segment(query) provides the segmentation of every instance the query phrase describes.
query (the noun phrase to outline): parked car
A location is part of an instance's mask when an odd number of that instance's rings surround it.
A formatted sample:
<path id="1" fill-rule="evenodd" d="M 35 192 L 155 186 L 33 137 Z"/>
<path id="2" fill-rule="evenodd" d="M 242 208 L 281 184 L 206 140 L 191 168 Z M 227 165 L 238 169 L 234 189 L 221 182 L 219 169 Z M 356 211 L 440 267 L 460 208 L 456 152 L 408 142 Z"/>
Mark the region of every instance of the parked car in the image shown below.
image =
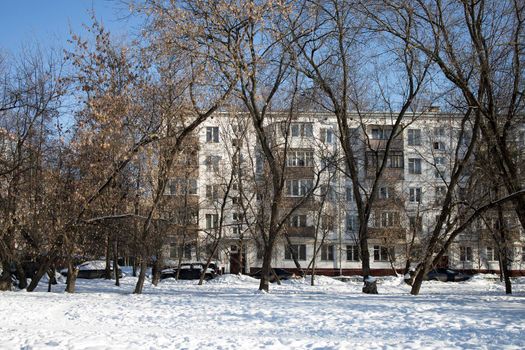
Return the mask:
<path id="1" fill-rule="evenodd" d="M 106 278 L 106 260 L 93 260 L 91 261 L 86 261 L 76 266 L 79 270 L 77 278 L 88 279 Z M 124 277 L 121 268 L 117 264 L 119 278 Z M 60 271 L 63 276 L 67 276 L 68 272 L 67 268 Z M 110 262 L 110 266 L 112 277 L 114 273 L 113 264 L 114 263 Z"/>
<path id="2" fill-rule="evenodd" d="M 202 263 L 184 263 L 180 265 L 179 279 L 184 280 L 193 280 L 200 279 L 201 274 L 204 269 L 206 264 Z M 173 268 L 166 268 L 161 271 L 161 279 L 172 278 L 176 278 L 178 269 L 177 266 Z M 212 263 L 207 269 L 205 275 L 205 279 L 208 280 L 214 278 L 217 274 L 217 269 L 216 265 Z"/>
<path id="3" fill-rule="evenodd" d="M 428 274 L 423 278 L 426 280 L 446 282 L 457 282 L 469 280 L 472 276 L 459 271 L 447 268 L 439 268 L 429 271 Z"/>
<path id="4" fill-rule="evenodd" d="M 280 280 L 286 280 L 294 278 L 296 278 L 295 274 L 291 272 L 281 268 L 273 268 L 274 273 L 270 273 L 269 280 L 271 283 L 276 282 L 277 278 L 276 280 L 275 274 L 279 279 Z M 255 278 L 260 279 L 262 275 L 262 270 L 258 270 L 250 275 Z"/>

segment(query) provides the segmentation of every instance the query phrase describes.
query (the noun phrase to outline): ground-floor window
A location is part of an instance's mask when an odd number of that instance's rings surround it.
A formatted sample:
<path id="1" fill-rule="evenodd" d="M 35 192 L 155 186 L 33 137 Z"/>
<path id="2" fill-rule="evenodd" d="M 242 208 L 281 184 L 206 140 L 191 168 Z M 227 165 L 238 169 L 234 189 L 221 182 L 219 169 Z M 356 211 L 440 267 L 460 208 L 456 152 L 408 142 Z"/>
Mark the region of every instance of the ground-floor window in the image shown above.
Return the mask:
<path id="1" fill-rule="evenodd" d="M 290 245 L 285 245 L 285 260 L 293 260 L 293 255 L 295 255 L 298 260 L 306 260 L 306 245 L 304 244 L 294 244 Z"/>
<path id="2" fill-rule="evenodd" d="M 360 259 L 359 254 L 359 250 L 357 245 L 347 245 L 346 247 L 347 261 L 359 261 Z"/>
<path id="3" fill-rule="evenodd" d="M 525 262 L 525 247 L 524 245 L 521 249 L 521 261 L 524 262 Z"/>
<path id="4" fill-rule="evenodd" d="M 389 249 L 385 246 L 375 245 L 374 248 L 374 261 L 384 262 L 389 261 Z M 392 256 L 393 254 L 393 249 L 391 249 L 391 250 Z M 393 260 L 393 256 L 392 257 Z"/>
<path id="5" fill-rule="evenodd" d="M 330 244 L 325 244 L 321 246 L 321 260 L 324 261 L 333 261 L 334 259 L 334 245 Z"/>
<path id="6" fill-rule="evenodd" d="M 487 261 L 499 261 L 499 253 L 497 248 L 495 247 L 487 247 L 486 249 L 486 253 Z"/>
<path id="7" fill-rule="evenodd" d="M 170 258 L 179 258 L 181 257 L 185 259 L 191 259 L 192 255 L 192 245 L 190 244 L 185 244 L 184 246 L 180 244 L 174 243 L 170 243 Z"/>
<path id="8" fill-rule="evenodd" d="M 460 261 L 463 262 L 470 262 L 473 260 L 472 255 L 472 247 L 468 246 L 460 246 Z"/>

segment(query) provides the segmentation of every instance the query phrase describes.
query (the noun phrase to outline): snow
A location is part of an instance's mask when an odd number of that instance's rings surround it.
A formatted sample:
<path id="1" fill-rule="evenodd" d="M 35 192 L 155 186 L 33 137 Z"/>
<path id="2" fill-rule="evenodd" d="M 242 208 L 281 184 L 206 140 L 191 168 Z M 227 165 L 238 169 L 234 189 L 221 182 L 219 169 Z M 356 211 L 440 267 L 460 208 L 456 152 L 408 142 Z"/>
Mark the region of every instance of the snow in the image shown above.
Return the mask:
<path id="1" fill-rule="evenodd" d="M 156 288 L 147 282 L 144 295 L 131 295 L 136 279 L 132 277 L 122 278 L 122 287 L 115 287 L 110 280 L 77 280 L 77 294 L 63 294 L 63 280 L 53 287 L 53 293 L 45 293 L 46 285 L 42 282 L 36 292 L 17 291 L 0 293 L 0 333 L 2 337 L 1 349 L 263 349 L 461 349 L 465 348 L 488 349 L 525 349 L 525 279 L 520 279 L 513 284 L 515 295 L 504 295 L 504 286 L 496 279 L 477 276 L 470 281 L 457 283 L 425 282 L 420 296 L 412 296 L 402 277 L 378 278 L 379 295 L 361 294 L 362 282 L 343 282 L 324 276 L 316 276 L 316 286 L 311 286 L 309 277 L 284 281 L 281 286 L 272 283 L 269 294 L 258 292 L 258 280 L 247 276 L 235 275 L 223 275 L 200 286 L 194 281 L 163 280 Z"/>

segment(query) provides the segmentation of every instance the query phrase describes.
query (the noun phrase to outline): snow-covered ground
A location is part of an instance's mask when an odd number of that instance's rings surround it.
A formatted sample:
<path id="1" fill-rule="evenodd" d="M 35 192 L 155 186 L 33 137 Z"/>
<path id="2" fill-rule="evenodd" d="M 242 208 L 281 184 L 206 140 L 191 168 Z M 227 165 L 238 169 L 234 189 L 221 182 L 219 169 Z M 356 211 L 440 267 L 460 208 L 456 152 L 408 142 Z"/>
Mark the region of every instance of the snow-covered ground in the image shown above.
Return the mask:
<path id="1" fill-rule="evenodd" d="M 143 295 L 131 295 L 136 278 L 123 277 L 121 287 L 114 287 L 111 280 L 77 280 L 77 294 L 62 294 L 63 285 L 53 286 L 55 292 L 47 293 L 43 284 L 39 287 L 39 291 L 30 293 L 23 291 L 0 293 L 0 349 L 298 349 L 418 349 L 422 348 L 465 349 L 525 349 L 525 279 L 514 284 L 515 294 L 507 297 L 500 282 L 477 277 L 470 281 L 459 283 L 425 282 L 421 295 L 416 297 L 408 295 L 409 289 L 399 278 L 391 278 L 381 281 L 378 295 L 365 295 L 360 293 L 361 283 L 336 281 L 326 277 L 319 278 L 317 286 L 311 287 L 308 280 L 285 281 L 282 286 L 272 285 L 270 294 L 257 292 L 258 281 L 246 276 L 224 275 L 199 287 L 194 281 L 164 280 L 157 288 L 148 284 Z"/>

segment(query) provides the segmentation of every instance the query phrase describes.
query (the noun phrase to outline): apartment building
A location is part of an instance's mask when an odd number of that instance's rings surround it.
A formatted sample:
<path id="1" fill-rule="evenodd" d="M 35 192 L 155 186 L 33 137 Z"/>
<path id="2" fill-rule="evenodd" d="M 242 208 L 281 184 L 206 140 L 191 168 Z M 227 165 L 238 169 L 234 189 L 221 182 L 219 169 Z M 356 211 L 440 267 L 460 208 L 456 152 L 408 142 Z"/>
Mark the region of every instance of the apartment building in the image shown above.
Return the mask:
<path id="1" fill-rule="evenodd" d="M 170 263 L 204 261 L 210 256 L 226 273 L 254 272 L 262 266 L 262 249 L 259 220 L 264 220 L 265 202 L 270 191 L 264 159 L 248 116 L 242 113 L 219 113 L 207 120 L 188 142 L 178 164 L 174 169 L 165 197 L 165 215 L 175 215 L 176 228 L 171 230 L 164 253 Z M 400 131 L 391 137 L 393 117 L 385 113 L 354 115 L 351 121 L 350 140 L 358 161 L 361 190 L 367 194 L 376 178 L 375 171 L 383 159 L 388 140 L 392 139 L 368 225 L 370 236 L 368 249 L 371 257 L 371 266 L 373 275 L 383 275 L 403 270 L 409 255 L 414 263 L 439 215 L 456 154 L 464 153 L 470 137 L 468 133 L 459 138 L 461 117 L 434 110 L 423 114 L 411 114 L 404 119 Z M 338 138 L 337 121 L 333 115 L 321 113 L 301 113 L 292 117 L 277 113 L 269 115 L 266 127 L 276 159 L 282 164 L 284 192 L 280 205 L 281 215 L 289 216 L 274 250 L 272 266 L 290 270 L 315 268 L 318 274 L 335 275 L 361 274 L 360 253 L 357 240 L 359 224 L 352 185 Z M 499 248 L 492 237 L 503 225 L 491 211 L 461 234 L 444 257 L 441 265 L 453 268 L 494 272 L 499 270 Z M 509 267 L 514 274 L 525 272 L 525 236 L 510 206 L 503 209 L 503 217 L 508 234 Z M 470 172 L 463 176 L 457 195 L 458 201 L 467 194 Z M 462 221 L 460 209 L 451 214 L 451 221 Z"/>

